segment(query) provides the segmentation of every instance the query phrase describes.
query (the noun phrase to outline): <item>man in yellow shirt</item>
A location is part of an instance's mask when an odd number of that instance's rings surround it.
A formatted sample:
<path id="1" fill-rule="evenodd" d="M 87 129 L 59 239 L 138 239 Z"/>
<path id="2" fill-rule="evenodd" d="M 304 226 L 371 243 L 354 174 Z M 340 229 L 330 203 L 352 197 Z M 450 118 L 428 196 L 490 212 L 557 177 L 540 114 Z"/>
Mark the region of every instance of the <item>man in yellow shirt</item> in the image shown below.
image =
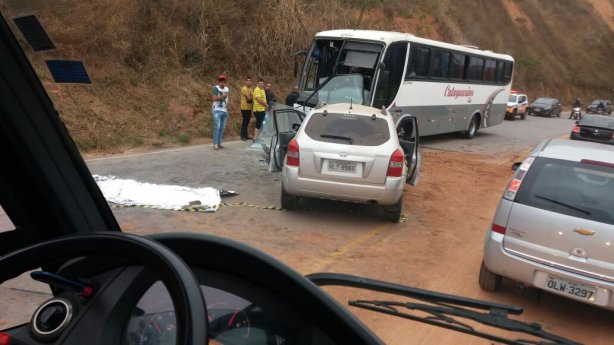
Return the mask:
<path id="1" fill-rule="evenodd" d="M 251 139 L 248 135 L 248 128 L 251 117 L 253 106 L 253 100 L 251 87 L 252 81 L 251 77 L 246 77 L 244 86 L 241 89 L 241 112 L 242 116 L 241 135 L 241 140 L 245 141 Z"/>
<path id="2" fill-rule="evenodd" d="M 256 119 L 254 142 L 258 136 L 261 127 L 265 116 L 265 110 L 268 106 L 266 95 L 264 88 L 264 83 L 263 79 L 259 79 L 257 86 L 253 92 L 253 109 L 254 115 Z"/>

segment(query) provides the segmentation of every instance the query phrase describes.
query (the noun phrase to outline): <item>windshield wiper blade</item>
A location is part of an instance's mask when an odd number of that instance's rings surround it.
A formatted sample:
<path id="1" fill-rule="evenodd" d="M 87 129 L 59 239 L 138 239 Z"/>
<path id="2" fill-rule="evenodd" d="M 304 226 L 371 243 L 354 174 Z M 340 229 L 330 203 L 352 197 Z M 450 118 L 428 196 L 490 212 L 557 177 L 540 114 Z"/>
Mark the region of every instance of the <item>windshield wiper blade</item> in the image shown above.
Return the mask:
<path id="1" fill-rule="evenodd" d="M 534 197 L 544 200 L 563 206 L 567 207 L 574 210 L 578 211 L 587 215 L 589 215 L 592 213 L 589 211 L 563 202 L 544 196 L 535 194 Z"/>
<path id="2" fill-rule="evenodd" d="M 335 75 L 331 75 L 331 76 L 326 77 L 326 79 L 320 83 L 316 89 L 314 90 L 313 91 L 309 97 L 303 101 L 303 112 L 305 112 L 305 108 L 308 103 L 309 105 L 308 101 L 315 95 L 317 95 L 317 92 L 323 88 Z M 315 106 L 317 106 L 317 104 L 312 105 Z"/>
<path id="3" fill-rule="evenodd" d="M 353 139 L 349 137 L 336 135 L 328 134 L 321 134 L 320 137 L 322 138 L 326 138 L 343 140 L 347 141 L 351 144 L 353 143 Z"/>
<path id="4" fill-rule="evenodd" d="M 318 286 L 334 285 L 358 288 L 398 295 L 422 301 L 427 303 L 369 300 L 349 300 L 349 305 L 429 324 L 495 341 L 505 344 L 511 344 L 576 345 L 581 344 L 545 331 L 536 323 L 528 323 L 508 318 L 508 314 L 522 314 L 523 308 L 483 301 L 425 290 L 351 275 L 328 273 L 319 273 L 306 276 Z M 477 330 L 468 324 L 459 320 L 459 318 L 470 320 L 489 326 L 509 331 L 528 334 L 541 339 L 537 340 L 507 338 Z M 425 313 L 429 316 L 418 315 L 398 310 L 401 308 Z"/>

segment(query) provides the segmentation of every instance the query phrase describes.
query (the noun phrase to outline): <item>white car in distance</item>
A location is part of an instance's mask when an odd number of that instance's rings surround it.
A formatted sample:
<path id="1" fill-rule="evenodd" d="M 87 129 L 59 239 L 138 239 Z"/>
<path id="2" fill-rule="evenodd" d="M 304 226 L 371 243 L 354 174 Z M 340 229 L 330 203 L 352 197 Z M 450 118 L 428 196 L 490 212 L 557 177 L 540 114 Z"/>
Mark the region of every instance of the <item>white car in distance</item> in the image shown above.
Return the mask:
<path id="1" fill-rule="evenodd" d="M 409 115 L 400 116 L 396 121 L 392 114 L 387 110 L 345 103 L 320 106 L 315 109 L 305 118 L 295 136 L 288 143 L 282 170 L 282 180 L 281 203 L 283 208 L 291 210 L 300 207 L 300 197 L 320 198 L 366 204 L 373 204 L 383 208 L 385 219 L 399 223 L 403 209 L 403 191 L 406 183 L 416 185 L 419 173 L 420 154 L 416 119 Z"/>

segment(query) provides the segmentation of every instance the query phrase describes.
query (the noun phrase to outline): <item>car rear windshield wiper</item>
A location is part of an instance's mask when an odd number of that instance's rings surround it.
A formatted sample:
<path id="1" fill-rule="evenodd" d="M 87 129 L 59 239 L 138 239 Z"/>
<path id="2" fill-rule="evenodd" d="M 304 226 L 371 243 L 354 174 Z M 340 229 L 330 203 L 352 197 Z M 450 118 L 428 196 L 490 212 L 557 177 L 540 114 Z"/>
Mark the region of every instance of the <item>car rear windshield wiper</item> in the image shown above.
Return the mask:
<path id="1" fill-rule="evenodd" d="M 556 204 L 567 207 L 569 208 L 585 214 L 590 216 L 591 212 L 590 211 L 562 202 L 545 196 L 539 195 L 536 194 L 535 197 L 544 200 L 549 201 Z"/>
<path id="2" fill-rule="evenodd" d="M 353 143 L 353 139 L 349 137 L 336 135 L 325 134 L 321 134 L 320 137 L 323 138 L 336 139 L 348 141 L 351 145 Z"/>
<path id="3" fill-rule="evenodd" d="M 358 288 L 408 297 L 422 302 L 407 302 L 376 300 L 348 300 L 349 305 L 361 308 L 425 323 L 468 334 L 504 344 L 513 344 L 517 345 L 534 344 L 553 345 L 557 344 L 576 345 L 580 343 L 544 331 L 538 323 L 528 323 L 508 318 L 509 313 L 519 315 L 524 311 L 521 307 L 512 306 L 455 296 L 351 275 L 331 273 L 315 273 L 306 277 L 319 286 L 331 285 Z M 507 338 L 476 329 L 460 319 L 468 320 L 503 330 L 528 334 L 538 339 L 517 339 Z"/>

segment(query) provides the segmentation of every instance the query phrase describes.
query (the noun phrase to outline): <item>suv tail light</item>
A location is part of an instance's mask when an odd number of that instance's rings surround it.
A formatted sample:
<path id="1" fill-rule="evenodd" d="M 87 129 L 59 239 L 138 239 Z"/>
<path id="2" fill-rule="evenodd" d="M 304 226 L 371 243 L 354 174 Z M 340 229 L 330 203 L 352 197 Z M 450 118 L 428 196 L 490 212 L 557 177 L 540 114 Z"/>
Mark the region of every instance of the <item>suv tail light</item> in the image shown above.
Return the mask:
<path id="1" fill-rule="evenodd" d="M 389 165 L 387 171 L 387 176 L 398 177 L 402 176 L 403 171 L 404 157 L 404 156 L 401 150 L 397 148 L 392 154 L 390 158 Z"/>
<path id="2" fill-rule="evenodd" d="M 580 133 L 580 126 L 576 125 L 575 125 L 572 130 L 572 132 L 576 133 Z"/>
<path id="3" fill-rule="evenodd" d="M 287 166 L 293 166 L 298 167 L 300 162 L 299 147 L 298 143 L 296 139 L 292 139 L 288 145 L 287 154 L 287 160 L 286 162 Z"/>
<path id="4" fill-rule="evenodd" d="M 535 159 L 533 157 L 529 157 L 523 162 L 514 175 L 508 185 L 504 193 L 504 198 L 508 200 L 513 201 L 518 190 L 525 176 L 527 171 Z"/>

